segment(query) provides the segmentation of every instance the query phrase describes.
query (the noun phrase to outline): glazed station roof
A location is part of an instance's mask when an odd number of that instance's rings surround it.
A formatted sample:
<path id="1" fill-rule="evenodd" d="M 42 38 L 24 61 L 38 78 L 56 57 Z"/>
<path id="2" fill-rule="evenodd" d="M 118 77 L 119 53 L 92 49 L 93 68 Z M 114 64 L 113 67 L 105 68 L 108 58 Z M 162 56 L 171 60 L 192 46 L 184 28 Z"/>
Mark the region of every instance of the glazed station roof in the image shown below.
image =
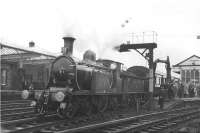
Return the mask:
<path id="1" fill-rule="evenodd" d="M 1 43 L 0 41 L 0 51 L 1 61 L 4 62 L 16 62 L 23 61 L 24 63 L 28 63 L 28 62 L 32 63 L 35 61 L 41 60 L 39 61 L 46 60 L 51 60 L 56 58 L 56 54 L 51 53 L 38 47 L 25 47 L 17 45 L 5 43 Z"/>

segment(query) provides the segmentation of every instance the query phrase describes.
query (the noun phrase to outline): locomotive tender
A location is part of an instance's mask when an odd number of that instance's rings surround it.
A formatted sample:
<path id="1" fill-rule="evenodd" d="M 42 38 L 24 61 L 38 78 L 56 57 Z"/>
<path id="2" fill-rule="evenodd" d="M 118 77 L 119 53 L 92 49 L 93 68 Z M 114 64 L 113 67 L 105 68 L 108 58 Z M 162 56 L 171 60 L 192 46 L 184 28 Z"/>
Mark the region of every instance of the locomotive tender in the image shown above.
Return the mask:
<path id="1" fill-rule="evenodd" d="M 78 113 L 83 113 L 88 115 L 93 112 L 103 112 L 108 109 L 115 109 L 121 106 L 130 106 L 137 107 L 139 102 L 141 105 L 147 103 L 149 98 L 148 87 L 148 69 L 144 67 L 140 66 L 135 66 L 128 69 L 126 71 L 122 69 L 123 65 L 122 63 L 110 60 L 104 60 L 102 59 L 96 60 L 96 56 L 95 53 L 89 50 L 85 52 L 83 60 L 79 60 L 72 56 L 73 50 L 73 43 L 75 39 L 71 37 L 63 37 L 64 41 L 63 54 L 55 59 L 52 63 L 49 81 L 46 88 L 41 91 L 32 91 L 24 90 L 22 94 L 23 98 L 25 99 L 29 98 L 33 100 L 32 102 L 32 106 L 35 106 L 35 111 L 43 116 L 49 112 L 57 112 L 58 115 L 63 118 L 70 118 L 74 117 Z"/>

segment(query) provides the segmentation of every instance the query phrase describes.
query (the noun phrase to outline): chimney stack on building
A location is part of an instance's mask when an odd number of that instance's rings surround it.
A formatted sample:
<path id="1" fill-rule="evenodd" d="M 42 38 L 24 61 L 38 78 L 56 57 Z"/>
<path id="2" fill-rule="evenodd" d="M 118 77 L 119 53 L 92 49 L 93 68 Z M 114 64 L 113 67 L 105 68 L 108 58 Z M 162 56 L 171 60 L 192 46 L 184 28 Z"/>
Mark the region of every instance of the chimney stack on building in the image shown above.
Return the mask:
<path id="1" fill-rule="evenodd" d="M 63 55 L 66 55 L 71 56 L 73 53 L 73 44 L 75 40 L 75 38 L 71 37 L 63 37 L 64 43 L 64 48 L 63 46 L 62 51 Z"/>
<path id="2" fill-rule="evenodd" d="M 35 43 L 32 41 L 30 42 L 29 43 L 29 48 L 35 47 Z"/>

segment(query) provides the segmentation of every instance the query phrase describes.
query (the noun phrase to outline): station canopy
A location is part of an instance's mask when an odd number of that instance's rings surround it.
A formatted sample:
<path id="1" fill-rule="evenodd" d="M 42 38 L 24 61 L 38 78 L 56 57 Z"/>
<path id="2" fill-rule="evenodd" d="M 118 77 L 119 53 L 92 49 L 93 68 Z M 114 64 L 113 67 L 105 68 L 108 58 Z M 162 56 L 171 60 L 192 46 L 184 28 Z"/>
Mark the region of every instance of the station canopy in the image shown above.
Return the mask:
<path id="1" fill-rule="evenodd" d="M 21 61 L 26 64 L 32 64 L 37 62 L 38 63 L 44 63 L 46 61 L 52 60 L 56 58 L 56 54 L 51 53 L 46 51 L 47 50 L 42 50 L 41 48 L 35 47 L 26 47 L 18 46 L 13 44 L 1 43 L 0 41 L 0 51 L 1 61 L 4 62 L 16 62 L 16 63 Z"/>

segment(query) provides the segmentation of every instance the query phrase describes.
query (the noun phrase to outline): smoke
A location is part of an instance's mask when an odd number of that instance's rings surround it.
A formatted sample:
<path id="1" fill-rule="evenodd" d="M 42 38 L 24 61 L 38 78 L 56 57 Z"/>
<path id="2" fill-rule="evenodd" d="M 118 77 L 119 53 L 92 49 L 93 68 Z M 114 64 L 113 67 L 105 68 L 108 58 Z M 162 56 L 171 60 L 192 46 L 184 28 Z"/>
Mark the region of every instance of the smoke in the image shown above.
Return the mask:
<path id="1" fill-rule="evenodd" d="M 100 32 L 96 27 L 89 26 L 86 24 L 82 22 L 83 23 L 80 23 L 76 21 L 72 22 L 68 21 L 63 25 L 63 36 L 71 36 L 76 38 L 75 44 L 74 47 L 74 51 L 80 51 L 78 52 L 83 53 L 87 50 L 91 50 L 94 51 L 97 55 L 97 57 L 103 57 L 104 53 L 107 49 L 112 49 L 113 44 L 117 42 L 114 36 L 112 38 L 109 36 L 105 34 Z"/>
<path id="2" fill-rule="evenodd" d="M 60 17 L 62 24 L 61 29 L 62 33 L 62 37 L 65 36 L 69 36 L 77 38 L 74 44 L 74 56 L 75 56 L 82 59 L 82 56 L 86 50 L 91 50 L 95 52 L 97 56 L 97 58 L 105 58 L 109 59 L 111 57 L 116 56 L 117 51 L 112 50 L 115 46 L 119 46 L 120 44 L 125 43 L 124 40 L 127 40 L 125 36 L 127 36 L 127 31 L 123 28 L 121 27 L 121 23 L 126 22 L 124 23 L 129 23 L 129 18 L 127 21 L 126 19 L 122 20 L 116 20 L 116 23 L 111 23 L 111 21 L 104 22 L 102 18 L 98 17 L 97 19 L 91 19 L 89 20 L 77 17 L 74 15 L 70 15 L 62 14 L 62 12 L 60 12 Z M 100 19 L 102 23 L 99 23 Z M 89 18 L 88 16 L 85 18 Z"/>
<path id="3" fill-rule="evenodd" d="M 69 19 L 71 20 L 66 20 L 64 24 L 62 29 L 63 31 L 63 36 L 72 36 L 76 38 L 76 40 L 74 44 L 74 51 L 73 56 L 74 56 L 80 59 L 83 59 L 83 55 L 86 50 L 91 50 L 96 53 L 97 59 L 101 58 L 102 59 L 108 59 L 116 61 L 123 63 L 128 67 L 133 66 L 133 64 L 141 65 L 146 64 L 147 66 L 146 60 L 142 59 L 144 58 L 136 52 L 130 52 L 120 53 L 112 48 L 116 47 L 114 46 L 118 46 L 123 43 L 127 43 L 128 40 L 130 40 L 130 32 L 129 25 L 126 25 L 126 27 L 121 27 L 121 22 L 123 23 L 123 21 L 118 21 L 120 22 L 114 24 L 110 23 L 106 24 L 108 25 L 102 24 L 96 24 L 96 22 L 81 21 L 77 19 Z M 126 19 L 124 19 L 126 24 L 127 23 Z M 104 25 L 103 27 L 101 26 Z"/>

